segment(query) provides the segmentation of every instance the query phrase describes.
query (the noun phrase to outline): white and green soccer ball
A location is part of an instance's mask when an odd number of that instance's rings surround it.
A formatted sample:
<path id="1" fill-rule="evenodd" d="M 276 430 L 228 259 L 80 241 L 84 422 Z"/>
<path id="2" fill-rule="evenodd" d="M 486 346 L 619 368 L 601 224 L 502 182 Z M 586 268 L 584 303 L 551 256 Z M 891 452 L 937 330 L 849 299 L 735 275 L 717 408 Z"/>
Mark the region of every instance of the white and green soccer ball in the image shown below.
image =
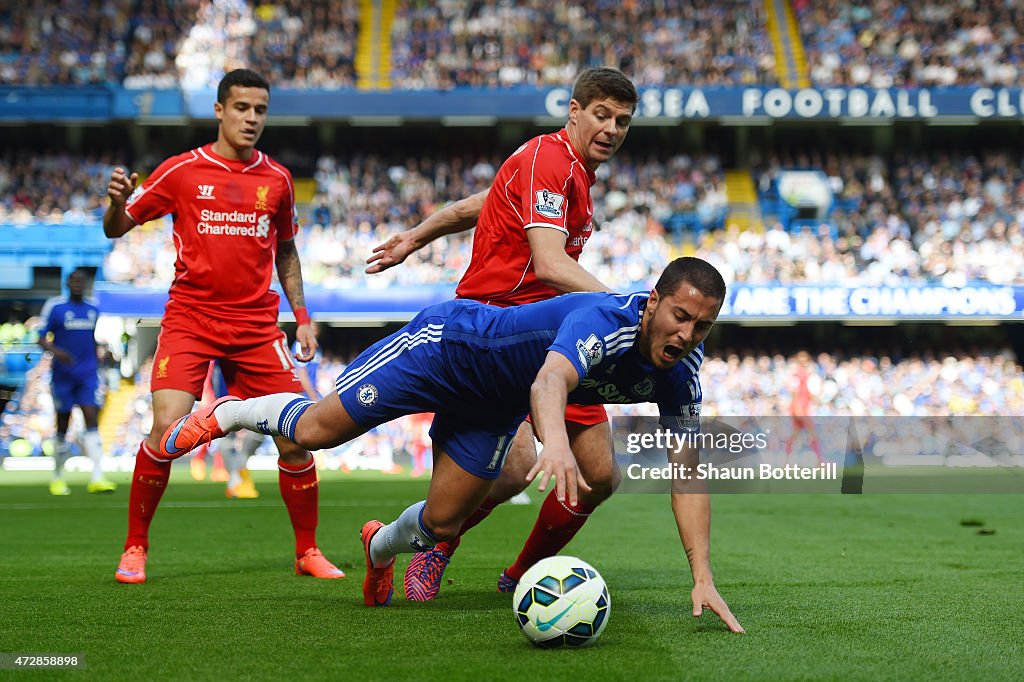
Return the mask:
<path id="1" fill-rule="evenodd" d="M 568 556 L 556 556 L 544 559 L 532 566 L 522 577 L 514 593 L 513 607 L 517 621 L 524 635 L 536 645 L 545 648 L 589 646 L 599 637 L 607 624 L 611 606 L 609 594 L 604 580 L 591 565 L 577 558 Z"/>

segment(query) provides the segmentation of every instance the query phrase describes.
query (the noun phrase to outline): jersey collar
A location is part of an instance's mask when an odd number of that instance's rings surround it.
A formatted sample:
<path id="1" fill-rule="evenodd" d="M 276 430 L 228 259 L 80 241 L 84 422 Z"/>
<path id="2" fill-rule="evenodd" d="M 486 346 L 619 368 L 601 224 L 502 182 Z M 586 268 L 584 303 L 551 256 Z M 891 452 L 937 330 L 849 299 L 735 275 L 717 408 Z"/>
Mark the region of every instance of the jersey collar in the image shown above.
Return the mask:
<path id="1" fill-rule="evenodd" d="M 571 142 L 568 135 L 567 129 L 563 127 L 557 134 L 559 138 L 563 141 L 570 152 L 587 174 L 589 184 L 592 185 L 596 182 L 596 173 L 588 167 Z"/>
<path id="2" fill-rule="evenodd" d="M 224 168 L 230 172 L 239 172 L 244 173 L 257 167 L 263 162 L 265 155 L 258 150 L 254 150 L 254 153 L 250 159 L 245 161 L 233 160 L 219 155 L 214 152 L 212 148 L 212 142 L 199 148 L 199 153 L 208 161 Z"/>

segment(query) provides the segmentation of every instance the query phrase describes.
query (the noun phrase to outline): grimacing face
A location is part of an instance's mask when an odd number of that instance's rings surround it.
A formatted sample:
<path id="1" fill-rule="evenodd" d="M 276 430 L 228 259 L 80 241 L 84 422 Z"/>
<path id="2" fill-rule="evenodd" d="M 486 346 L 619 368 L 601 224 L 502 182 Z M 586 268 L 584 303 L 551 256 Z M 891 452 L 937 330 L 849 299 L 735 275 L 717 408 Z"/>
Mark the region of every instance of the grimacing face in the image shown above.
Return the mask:
<path id="1" fill-rule="evenodd" d="M 608 98 L 591 101 L 584 109 L 576 99 L 570 100 L 570 139 L 588 167 L 594 170 L 602 163 L 608 161 L 624 142 L 633 116 L 633 106 Z"/>
<path id="2" fill-rule="evenodd" d="M 220 123 L 221 136 L 232 147 L 237 150 L 252 149 L 257 143 L 265 126 L 269 102 L 269 94 L 266 89 L 255 87 L 236 86 L 231 87 L 225 103 L 215 102 L 215 114 Z"/>
<path id="3" fill-rule="evenodd" d="M 641 342 L 639 346 L 641 355 L 657 369 L 669 369 L 695 349 L 709 335 L 724 301 L 706 295 L 684 280 L 671 295 L 660 296 L 656 290 L 652 291 L 641 323 Z"/>

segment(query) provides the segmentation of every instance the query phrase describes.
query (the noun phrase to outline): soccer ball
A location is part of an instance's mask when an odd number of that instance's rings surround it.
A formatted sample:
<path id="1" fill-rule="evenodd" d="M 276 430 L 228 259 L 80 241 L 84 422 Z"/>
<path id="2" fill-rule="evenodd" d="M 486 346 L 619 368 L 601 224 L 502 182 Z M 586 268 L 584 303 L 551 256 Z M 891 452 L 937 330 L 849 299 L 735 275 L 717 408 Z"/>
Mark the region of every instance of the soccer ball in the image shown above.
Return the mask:
<path id="1" fill-rule="evenodd" d="M 541 560 L 530 568 L 522 577 L 514 593 L 513 607 L 517 621 L 524 635 L 536 645 L 545 648 L 555 648 L 565 646 L 580 647 L 592 644 L 600 635 L 607 623 L 611 605 L 605 581 L 592 566 L 578 558 L 567 556 L 556 556 Z"/>

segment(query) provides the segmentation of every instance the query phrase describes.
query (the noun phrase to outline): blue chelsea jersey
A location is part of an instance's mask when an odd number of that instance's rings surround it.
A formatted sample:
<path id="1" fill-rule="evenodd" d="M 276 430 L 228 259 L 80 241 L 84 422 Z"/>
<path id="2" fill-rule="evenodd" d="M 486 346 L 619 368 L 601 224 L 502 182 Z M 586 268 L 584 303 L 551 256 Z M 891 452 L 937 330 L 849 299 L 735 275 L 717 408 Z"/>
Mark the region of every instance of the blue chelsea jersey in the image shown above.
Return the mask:
<path id="1" fill-rule="evenodd" d="M 83 377 L 96 373 L 98 365 L 95 338 L 95 330 L 99 312 L 98 307 L 87 299 L 80 302 L 73 301 L 66 297 L 57 297 L 48 300 L 44 305 L 40 315 L 44 322 L 41 334 L 53 333 L 53 344 L 71 355 L 75 363 L 69 366 L 59 362 L 53 362 L 53 373 L 55 378 L 66 377 Z"/>
<path id="2" fill-rule="evenodd" d="M 664 423 L 668 417 L 684 428 L 694 428 L 700 419 L 701 390 L 698 373 L 703 357 L 703 343 L 668 370 L 657 370 L 641 356 L 636 345 L 648 292 L 623 295 L 600 293 L 576 293 L 518 307 L 498 308 L 459 299 L 421 312 L 421 325 L 432 318 L 443 325 L 442 337 L 452 397 L 469 409 L 498 400 L 525 413 L 529 410 L 529 389 L 549 350 L 565 356 L 576 368 L 581 382 L 567 397 L 570 404 L 617 404 L 650 402 L 658 404 Z"/>

